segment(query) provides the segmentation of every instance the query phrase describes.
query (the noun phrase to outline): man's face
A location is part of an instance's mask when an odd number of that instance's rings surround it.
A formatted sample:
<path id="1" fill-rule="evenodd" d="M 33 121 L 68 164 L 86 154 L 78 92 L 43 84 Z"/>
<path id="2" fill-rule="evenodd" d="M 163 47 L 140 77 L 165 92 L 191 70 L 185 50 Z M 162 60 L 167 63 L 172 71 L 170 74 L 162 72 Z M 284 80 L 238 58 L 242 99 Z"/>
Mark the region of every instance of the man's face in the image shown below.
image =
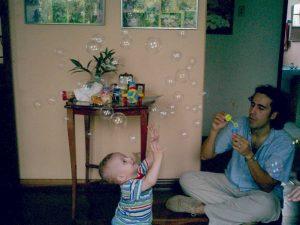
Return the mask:
<path id="1" fill-rule="evenodd" d="M 120 176 L 121 175 L 127 178 L 131 178 L 131 177 L 136 175 L 137 173 L 138 164 L 131 158 L 121 153 L 115 153 L 112 157 L 109 163 L 109 169 L 111 169 L 111 171 L 114 177 Z"/>
<path id="2" fill-rule="evenodd" d="M 271 113 L 271 104 L 272 100 L 267 96 L 265 94 L 257 93 L 256 93 L 250 101 L 249 116 L 249 120 L 250 128 L 253 129 L 259 129 L 270 125 L 270 120 L 275 118 L 276 117 L 276 113 Z"/>

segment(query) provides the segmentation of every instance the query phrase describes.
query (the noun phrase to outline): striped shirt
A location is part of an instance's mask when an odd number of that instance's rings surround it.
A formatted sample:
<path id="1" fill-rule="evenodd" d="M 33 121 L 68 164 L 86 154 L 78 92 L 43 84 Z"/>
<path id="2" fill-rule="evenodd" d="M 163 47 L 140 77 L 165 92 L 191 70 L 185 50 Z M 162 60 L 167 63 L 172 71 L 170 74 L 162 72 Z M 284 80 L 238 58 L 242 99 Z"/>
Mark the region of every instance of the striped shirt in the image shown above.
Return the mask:
<path id="1" fill-rule="evenodd" d="M 152 203 L 153 199 L 152 188 L 149 189 L 142 192 L 141 190 L 143 181 L 141 174 L 144 175 L 148 172 L 148 165 L 145 159 L 140 165 L 138 169 L 138 178 L 133 179 L 129 180 L 120 186 L 121 190 L 121 197 L 112 222 L 113 225 L 138 225 L 136 224 L 143 225 L 150 225 L 152 221 Z"/>

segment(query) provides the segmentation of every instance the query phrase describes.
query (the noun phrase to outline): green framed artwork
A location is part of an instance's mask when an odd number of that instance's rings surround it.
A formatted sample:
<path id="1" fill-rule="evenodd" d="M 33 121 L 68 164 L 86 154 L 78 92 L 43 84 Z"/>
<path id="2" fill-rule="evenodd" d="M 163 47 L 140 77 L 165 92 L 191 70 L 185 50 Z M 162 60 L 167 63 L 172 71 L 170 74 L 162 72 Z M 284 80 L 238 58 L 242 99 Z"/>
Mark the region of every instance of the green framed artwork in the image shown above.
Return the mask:
<path id="1" fill-rule="evenodd" d="M 197 29 L 198 13 L 198 0 L 121 0 L 121 24 L 122 28 L 131 28 L 166 29 Z"/>
<path id="2" fill-rule="evenodd" d="M 105 0 L 24 0 L 25 18 L 25 22 L 28 24 L 74 24 L 97 25 L 104 25 L 105 13 Z"/>

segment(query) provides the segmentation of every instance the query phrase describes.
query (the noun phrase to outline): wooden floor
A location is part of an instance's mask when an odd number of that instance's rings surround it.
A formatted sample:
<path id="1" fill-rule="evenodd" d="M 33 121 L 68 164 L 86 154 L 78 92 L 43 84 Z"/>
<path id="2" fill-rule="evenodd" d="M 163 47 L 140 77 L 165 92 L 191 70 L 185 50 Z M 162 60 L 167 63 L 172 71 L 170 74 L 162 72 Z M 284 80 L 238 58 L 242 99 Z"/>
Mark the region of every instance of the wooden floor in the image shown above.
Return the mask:
<path id="1" fill-rule="evenodd" d="M 86 187 L 88 188 L 79 187 L 78 194 L 78 202 L 75 222 L 71 220 L 71 187 L 24 187 L 22 191 L 22 220 L 19 225 L 82 225 L 110 225 L 111 218 L 112 218 L 119 199 L 119 190 L 118 186 L 106 186 L 95 184 Z M 193 217 L 189 214 L 181 213 L 174 213 L 166 209 L 164 205 L 167 199 L 172 196 L 179 193 L 175 191 L 165 190 L 160 190 L 154 189 L 154 195 L 153 214 L 154 218 L 153 225 L 201 225 L 208 224 L 208 218 L 205 216 Z"/>

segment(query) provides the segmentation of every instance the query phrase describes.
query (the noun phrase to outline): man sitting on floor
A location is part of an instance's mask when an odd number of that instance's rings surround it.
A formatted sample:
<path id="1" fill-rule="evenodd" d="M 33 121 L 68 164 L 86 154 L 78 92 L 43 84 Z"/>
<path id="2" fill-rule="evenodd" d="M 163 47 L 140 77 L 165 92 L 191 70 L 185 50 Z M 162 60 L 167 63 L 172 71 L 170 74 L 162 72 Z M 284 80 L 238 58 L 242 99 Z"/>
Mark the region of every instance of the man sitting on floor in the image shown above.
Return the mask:
<path id="1" fill-rule="evenodd" d="M 288 181 L 294 155 L 294 148 L 292 140 L 286 132 L 282 129 L 287 119 L 288 106 L 286 97 L 280 90 L 269 85 L 256 87 L 254 94 L 249 98 L 250 104 L 248 117 L 243 117 L 236 122 L 229 123 L 224 112 L 218 113 L 214 118 L 209 136 L 202 145 L 201 152 L 201 160 L 212 159 L 218 154 L 228 151 L 233 150 L 231 159 L 224 174 L 199 171 L 184 173 L 180 178 L 180 184 L 183 190 L 189 197 L 180 195 L 172 197 L 167 201 L 166 206 L 169 209 L 176 212 L 186 212 L 196 214 L 205 214 L 208 216 L 210 225 L 227 225 L 261 222 L 267 223 L 278 219 L 281 213 L 281 209 L 283 196 L 281 182 L 286 182 Z"/>

